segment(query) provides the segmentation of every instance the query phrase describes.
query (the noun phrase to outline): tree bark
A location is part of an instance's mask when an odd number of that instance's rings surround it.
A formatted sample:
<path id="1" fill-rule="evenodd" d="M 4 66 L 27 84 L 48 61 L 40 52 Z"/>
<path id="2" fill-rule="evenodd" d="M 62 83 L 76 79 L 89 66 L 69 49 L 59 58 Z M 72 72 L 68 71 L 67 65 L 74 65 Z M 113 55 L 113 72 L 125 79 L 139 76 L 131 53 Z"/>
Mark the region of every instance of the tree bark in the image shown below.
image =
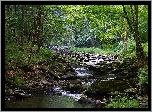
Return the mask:
<path id="1" fill-rule="evenodd" d="M 146 57 L 143 51 L 143 49 L 140 41 L 138 27 L 138 5 L 134 5 L 136 14 L 135 17 L 134 26 L 135 24 L 134 28 L 135 32 L 134 35 L 136 43 L 136 53 L 137 59 L 140 65 L 143 64 L 145 65 L 143 66 L 147 66 L 146 62 L 145 64 L 146 58 Z"/>
<path id="2" fill-rule="evenodd" d="M 37 43 L 38 47 L 37 52 L 39 52 L 41 45 L 42 47 L 43 41 L 43 16 L 42 18 L 43 12 L 43 6 L 44 5 L 38 7 L 38 19 L 37 17 L 38 24 L 38 30 Z"/>

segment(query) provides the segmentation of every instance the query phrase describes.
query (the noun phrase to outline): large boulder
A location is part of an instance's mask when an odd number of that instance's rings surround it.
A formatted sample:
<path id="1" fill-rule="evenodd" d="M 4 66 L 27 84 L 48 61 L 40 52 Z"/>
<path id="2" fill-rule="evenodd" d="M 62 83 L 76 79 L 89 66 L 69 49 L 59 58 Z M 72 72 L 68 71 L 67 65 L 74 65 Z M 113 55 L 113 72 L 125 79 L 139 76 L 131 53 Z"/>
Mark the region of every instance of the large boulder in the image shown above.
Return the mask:
<path id="1" fill-rule="evenodd" d="M 131 87 L 133 88 L 137 87 L 138 80 L 134 78 L 124 80 L 126 79 L 123 80 L 114 80 L 104 81 L 100 81 L 96 82 L 91 85 L 90 89 L 87 90 L 86 93 L 99 94 L 101 94 L 99 95 L 103 94 L 105 95 L 114 91 L 125 92 L 123 91 Z"/>

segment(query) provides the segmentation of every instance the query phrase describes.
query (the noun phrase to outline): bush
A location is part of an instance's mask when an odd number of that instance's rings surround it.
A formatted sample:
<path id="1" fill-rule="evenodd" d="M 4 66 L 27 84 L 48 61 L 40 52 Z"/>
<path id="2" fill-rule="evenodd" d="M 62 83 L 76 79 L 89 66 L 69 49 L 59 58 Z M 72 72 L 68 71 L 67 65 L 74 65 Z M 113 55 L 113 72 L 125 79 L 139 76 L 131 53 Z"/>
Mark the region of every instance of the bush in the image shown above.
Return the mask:
<path id="1" fill-rule="evenodd" d="M 143 43 L 142 45 L 144 53 L 147 55 L 148 55 L 148 43 Z"/>
<path id="2" fill-rule="evenodd" d="M 51 57 L 50 56 L 54 53 L 52 51 L 44 48 L 40 48 L 40 50 L 38 54 L 38 55 L 42 56 L 47 59 Z"/>
<path id="3" fill-rule="evenodd" d="M 23 52 L 24 52 L 24 49 L 21 49 L 21 46 L 17 44 L 11 44 L 4 46 L 6 47 L 5 50 L 5 62 L 6 66 L 5 64 L 6 69 L 16 69 L 18 65 L 19 66 L 21 64 Z"/>
<path id="4" fill-rule="evenodd" d="M 119 42 L 118 47 L 117 45 L 114 49 L 114 53 L 115 52 L 119 53 L 123 51 L 122 47 L 123 49 L 123 42 L 121 42 L 123 41 Z"/>
<path id="5" fill-rule="evenodd" d="M 134 40 L 129 39 L 127 42 L 127 51 L 124 51 L 123 49 L 122 53 L 125 57 L 136 56 L 136 45 Z"/>
<path id="6" fill-rule="evenodd" d="M 6 85 L 10 88 L 13 88 L 24 85 L 25 83 L 25 81 L 19 77 L 17 76 L 13 76 L 15 77 L 7 77 L 5 80 Z"/>
<path id="7" fill-rule="evenodd" d="M 146 69 L 144 68 L 140 68 L 138 74 L 139 81 L 139 85 L 142 87 L 146 84 L 148 84 L 148 74 Z"/>
<path id="8" fill-rule="evenodd" d="M 111 103 L 107 104 L 106 104 L 105 108 L 139 108 L 140 107 L 139 102 L 138 100 L 126 97 L 125 95 L 124 97 L 123 97 L 120 99 L 113 99 L 113 101 Z"/>
<path id="9" fill-rule="evenodd" d="M 53 54 L 54 53 L 50 50 L 44 48 L 40 48 L 40 51 L 37 53 L 36 53 L 31 57 L 30 64 L 37 64 L 39 62 L 44 61 L 49 62 L 50 60 L 50 58 Z"/>
<path id="10" fill-rule="evenodd" d="M 37 53 L 36 51 L 38 47 L 36 44 L 34 47 L 31 47 L 31 44 L 24 44 L 24 46 L 20 46 L 19 44 L 7 44 L 5 50 L 5 66 L 6 70 L 9 69 L 17 69 L 18 67 L 29 66 L 29 65 L 36 64 L 41 61 L 49 61 L 50 57 L 53 53 L 52 51 L 44 48 L 40 48 L 40 51 Z"/>

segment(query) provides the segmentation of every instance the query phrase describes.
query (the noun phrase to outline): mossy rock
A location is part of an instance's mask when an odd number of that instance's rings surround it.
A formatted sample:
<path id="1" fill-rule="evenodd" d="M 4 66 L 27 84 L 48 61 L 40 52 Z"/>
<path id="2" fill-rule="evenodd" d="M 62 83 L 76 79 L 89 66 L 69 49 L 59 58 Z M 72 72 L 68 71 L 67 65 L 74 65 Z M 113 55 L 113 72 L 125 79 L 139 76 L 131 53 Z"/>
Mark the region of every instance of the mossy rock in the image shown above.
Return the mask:
<path id="1" fill-rule="evenodd" d="M 130 88 L 130 85 L 132 87 L 136 87 L 136 86 L 138 82 L 136 79 L 131 79 L 127 80 L 116 80 L 104 81 L 96 82 L 91 85 L 91 91 L 97 91 L 103 93 L 107 92 L 105 93 L 107 93 L 115 91 L 119 91 L 122 92 L 126 89 Z"/>

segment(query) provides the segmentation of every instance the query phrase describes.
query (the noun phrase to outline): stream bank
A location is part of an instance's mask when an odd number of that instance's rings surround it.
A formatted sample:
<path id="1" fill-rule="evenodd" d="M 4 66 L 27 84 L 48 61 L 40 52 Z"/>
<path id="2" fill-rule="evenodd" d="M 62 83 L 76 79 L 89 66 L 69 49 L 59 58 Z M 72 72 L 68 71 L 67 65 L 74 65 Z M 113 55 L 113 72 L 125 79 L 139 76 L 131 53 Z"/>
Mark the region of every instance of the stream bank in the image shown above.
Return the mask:
<path id="1" fill-rule="evenodd" d="M 134 59 L 129 59 L 119 60 L 117 56 L 107 55 L 102 55 L 83 53 L 79 53 L 67 52 L 65 49 L 62 53 L 60 49 L 60 52 L 56 51 L 56 52 L 51 58 L 55 59 L 52 65 L 46 62 L 42 62 L 28 69 L 18 69 L 17 71 L 13 71 L 6 72 L 9 76 L 13 74 L 16 75 L 16 73 L 20 74 L 20 78 L 24 79 L 25 83 L 20 85 L 15 85 L 11 88 L 6 86 L 5 92 L 5 102 L 6 108 L 21 108 L 25 107 L 28 108 L 29 106 L 32 108 L 56 108 L 60 107 L 67 108 L 104 108 L 106 103 L 111 102 L 111 99 L 119 95 L 123 96 L 126 95 L 139 99 L 139 92 L 138 81 L 137 76 L 138 68 L 135 63 L 136 63 Z M 41 96 L 42 101 L 46 101 L 46 103 L 39 103 L 38 99 L 40 98 Z M 24 104 L 20 107 L 18 107 L 18 103 L 22 103 Z M 147 87 L 144 94 L 147 94 L 148 89 Z M 144 105 L 148 105 L 148 98 Z M 67 100 L 69 99 L 67 104 L 63 105 Z M 73 107 L 70 103 L 74 102 Z M 58 105 L 60 101 L 64 102 Z M 49 104 L 53 104 L 55 106 L 50 106 Z M 25 105 L 28 103 L 29 105 Z M 142 104 L 142 99 L 141 102 Z"/>

